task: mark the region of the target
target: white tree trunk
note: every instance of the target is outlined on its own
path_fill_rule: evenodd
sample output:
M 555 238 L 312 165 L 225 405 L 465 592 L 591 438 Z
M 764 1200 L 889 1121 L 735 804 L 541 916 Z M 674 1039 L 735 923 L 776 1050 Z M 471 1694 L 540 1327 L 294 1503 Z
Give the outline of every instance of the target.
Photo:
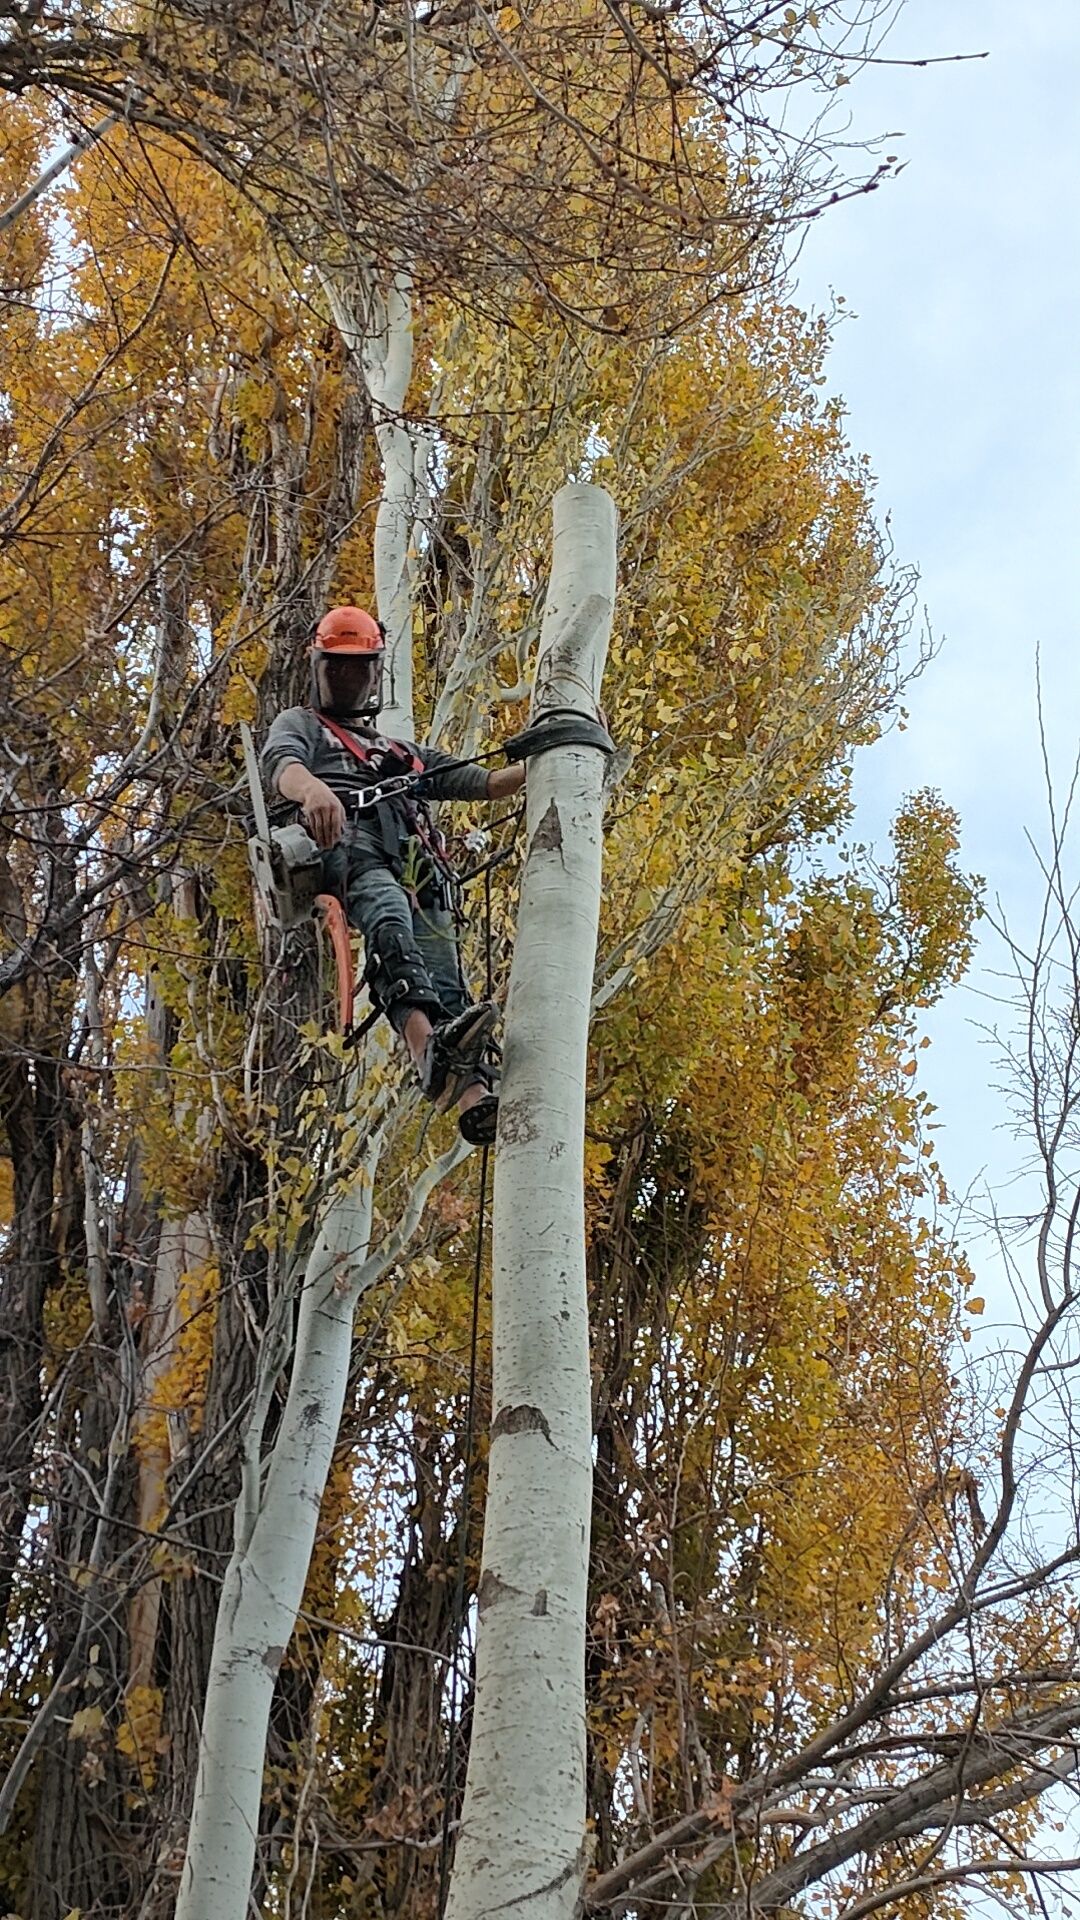
M 133 1423 L 137 1470 L 136 1523 L 148 1534 L 156 1530 L 168 1505 L 167 1474 L 182 1455 L 189 1436 L 185 1415 L 170 1410 L 163 1423 L 155 1403 L 162 1381 L 178 1362 L 181 1328 L 180 1295 L 183 1276 L 205 1273 L 214 1253 L 209 1218 L 204 1210 L 196 1209 L 179 1219 L 162 1221 L 147 1311 L 141 1330 L 139 1379 Z M 153 1685 L 163 1582 L 154 1577 L 136 1588 L 129 1607 L 129 1690 Z M 160 1073 L 166 1076 L 168 1015 L 152 968 L 146 982 L 146 1027 L 152 1056 Z M 165 879 L 162 897 L 179 918 L 193 923 L 198 915 L 192 875 L 182 872 Z M 151 739 L 168 651 L 162 638 L 144 741 Z M 192 1117 L 192 1100 L 182 1088 L 175 1101 L 175 1123 L 181 1127 Z M 204 1109 L 195 1115 L 196 1138 L 205 1146 L 213 1117 Z
M 237 1505 L 235 1548 L 226 1573 L 215 1631 L 187 1851 L 175 1920 L 246 1920 L 253 1874 L 268 1722 L 275 1680 L 297 1618 L 313 1549 L 320 1506 L 339 1429 L 351 1357 L 353 1319 L 358 1301 L 403 1253 L 433 1189 L 469 1151 L 460 1140 L 417 1179 L 398 1227 L 367 1257 L 374 1180 L 381 1142 L 376 1138 L 347 1194 L 333 1202 L 304 1272 L 289 1391 L 281 1425 L 264 1479 L 257 1452 L 266 1402 L 253 1415 L 244 1490 Z M 281 1357 L 271 1352 L 263 1378 L 275 1373 Z M 284 1300 L 285 1316 L 291 1316 L 292 1299 Z
M 563 748 L 535 757 L 528 766 L 528 844 L 508 1005 L 494 1197 L 493 1294 L 494 1334 L 493 1419 L 479 1608 L 476 1690 L 466 1790 L 447 1920 L 477 1920 L 512 1910 L 526 1920 L 570 1920 L 579 1908 L 585 1865 L 585 1628 L 592 1461 L 583 1189 L 586 1051 L 600 899 L 603 756 L 596 748 Z M 533 717 L 554 706 L 595 714 L 614 605 L 617 519 L 611 496 L 596 486 L 567 485 L 555 500 L 553 565 L 543 620 Z
M 182 1325 L 180 1299 L 183 1276 L 205 1273 L 213 1252 L 206 1215 L 197 1210 L 177 1221 L 166 1221 L 162 1225 L 154 1272 L 152 1304 L 144 1322 L 138 1406 L 133 1423 L 137 1458 L 136 1523 L 147 1535 L 157 1530 L 168 1504 L 168 1472 L 183 1452 L 187 1441 L 187 1424 L 182 1415 L 170 1411 L 163 1420 L 154 1399 L 162 1381 L 177 1363 Z M 153 1577 L 137 1588 L 129 1607 L 129 1688 L 150 1687 L 153 1682 L 162 1589 L 161 1580 Z
M 110 112 L 90 128 L 84 130 L 74 139 L 67 143 L 55 154 L 32 184 L 12 203 L 0 213 L 0 234 L 5 231 L 42 196 L 45 191 L 74 160 L 89 150 L 117 125 L 122 117 L 119 112 Z
M 344 1201 L 334 1203 L 306 1267 L 301 1290 L 295 1352 L 287 1402 L 263 1486 L 258 1486 L 259 1417 L 253 1421 L 255 1467 L 238 1505 L 236 1546 L 225 1575 L 212 1652 L 187 1853 L 176 1910 L 177 1920 L 246 1920 L 252 1880 L 269 1714 L 276 1677 L 294 1626 L 308 1572 L 322 1496 L 338 1432 L 348 1374 L 354 1309 L 369 1277 L 364 1262 L 370 1230 L 374 1166 L 366 1165 Z
M 223 1581 L 201 1732 L 198 1769 L 176 1920 L 246 1920 L 253 1873 L 267 1733 L 274 1684 L 300 1608 L 347 1383 L 355 1305 L 400 1254 L 414 1231 L 430 1191 L 470 1151 L 462 1140 L 417 1179 L 400 1223 L 370 1259 L 367 1252 L 379 1145 L 375 1140 L 351 1189 L 331 1203 L 304 1276 L 286 1409 L 265 1475 L 259 1455 L 269 1384 L 288 1359 L 290 1300 L 279 1302 L 287 1322 L 266 1332 L 255 1405 L 248 1424 L 244 1489 L 237 1503 L 234 1551 Z M 347 289 L 327 275 L 323 282 L 339 330 L 358 358 L 372 403 L 385 476 L 375 531 L 376 596 L 392 662 L 386 683 L 396 696 L 379 723 L 390 734 L 413 737 L 411 600 L 417 472 L 426 462 L 426 436 L 405 430 L 400 418 L 412 366 L 412 313 L 409 280 L 401 274 L 384 296 L 373 284 L 367 289 L 364 321 L 359 320 Z
M 325 273 L 323 282 L 335 321 L 348 348 L 355 353 L 370 402 L 383 471 L 383 484 L 376 516 L 373 545 L 376 602 L 386 631 L 387 656 L 380 730 L 389 737 L 414 738 L 412 616 L 416 552 L 429 492 L 430 436 L 405 424 L 404 407 L 413 364 L 413 311 L 411 283 L 406 273 L 400 271 L 384 291 L 372 281 L 363 298 L 363 317 L 359 314 L 348 289 Z
M 373 297 L 372 323 L 360 350 L 360 361 L 372 406 L 384 477 L 373 541 L 376 598 L 386 630 L 388 656 L 380 730 L 390 737 L 414 737 L 412 641 L 412 554 L 419 480 L 420 438 L 404 425 L 403 410 L 412 370 L 413 340 L 411 285 L 405 274 L 398 274 L 386 292 Z

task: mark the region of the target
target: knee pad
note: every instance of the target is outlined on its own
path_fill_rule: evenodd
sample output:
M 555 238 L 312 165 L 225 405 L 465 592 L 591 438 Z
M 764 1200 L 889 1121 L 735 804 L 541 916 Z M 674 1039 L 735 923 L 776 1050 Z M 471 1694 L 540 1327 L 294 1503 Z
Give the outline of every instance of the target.
M 419 956 L 412 950 L 396 928 L 385 926 L 376 930 L 367 946 L 364 979 L 376 1007 L 396 1024 L 396 1017 L 414 1009 L 423 1010 L 435 1022 L 443 1016 L 443 1008 L 430 977 Z

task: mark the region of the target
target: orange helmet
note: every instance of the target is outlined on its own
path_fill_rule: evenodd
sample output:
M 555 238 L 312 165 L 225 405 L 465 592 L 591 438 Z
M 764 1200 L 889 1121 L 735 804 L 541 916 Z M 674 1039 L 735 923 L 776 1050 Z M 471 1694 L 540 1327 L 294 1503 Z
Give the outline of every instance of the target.
M 354 606 L 334 607 L 326 613 L 317 626 L 312 651 L 340 655 L 375 655 L 385 653 L 385 640 L 381 624 L 367 612 Z

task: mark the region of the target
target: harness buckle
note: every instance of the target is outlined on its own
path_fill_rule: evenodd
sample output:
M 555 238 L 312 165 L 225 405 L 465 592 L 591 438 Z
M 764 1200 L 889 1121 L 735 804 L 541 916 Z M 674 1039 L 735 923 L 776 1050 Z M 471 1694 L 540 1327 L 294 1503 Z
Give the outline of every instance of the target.
M 394 777 L 362 790 L 356 790 L 341 796 L 347 816 L 350 820 L 358 819 L 362 814 L 375 810 L 381 803 L 407 795 L 415 785 L 416 775 L 409 774 Z

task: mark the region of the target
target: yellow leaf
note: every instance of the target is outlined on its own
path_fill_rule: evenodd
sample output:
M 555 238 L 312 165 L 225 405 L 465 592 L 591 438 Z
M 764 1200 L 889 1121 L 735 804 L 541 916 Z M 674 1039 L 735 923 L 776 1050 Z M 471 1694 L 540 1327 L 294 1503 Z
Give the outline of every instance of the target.
M 90 1706 L 77 1711 L 72 1718 L 68 1734 L 69 1741 L 81 1739 L 90 1739 L 98 1733 L 104 1725 L 105 1715 L 100 1707 Z
M 973 1296 L 965 1303 L 967 1311 L 976 1315 L 980 1315 L 984 1312 L 985 1306 L 985 1299 L 981 1296 Z

